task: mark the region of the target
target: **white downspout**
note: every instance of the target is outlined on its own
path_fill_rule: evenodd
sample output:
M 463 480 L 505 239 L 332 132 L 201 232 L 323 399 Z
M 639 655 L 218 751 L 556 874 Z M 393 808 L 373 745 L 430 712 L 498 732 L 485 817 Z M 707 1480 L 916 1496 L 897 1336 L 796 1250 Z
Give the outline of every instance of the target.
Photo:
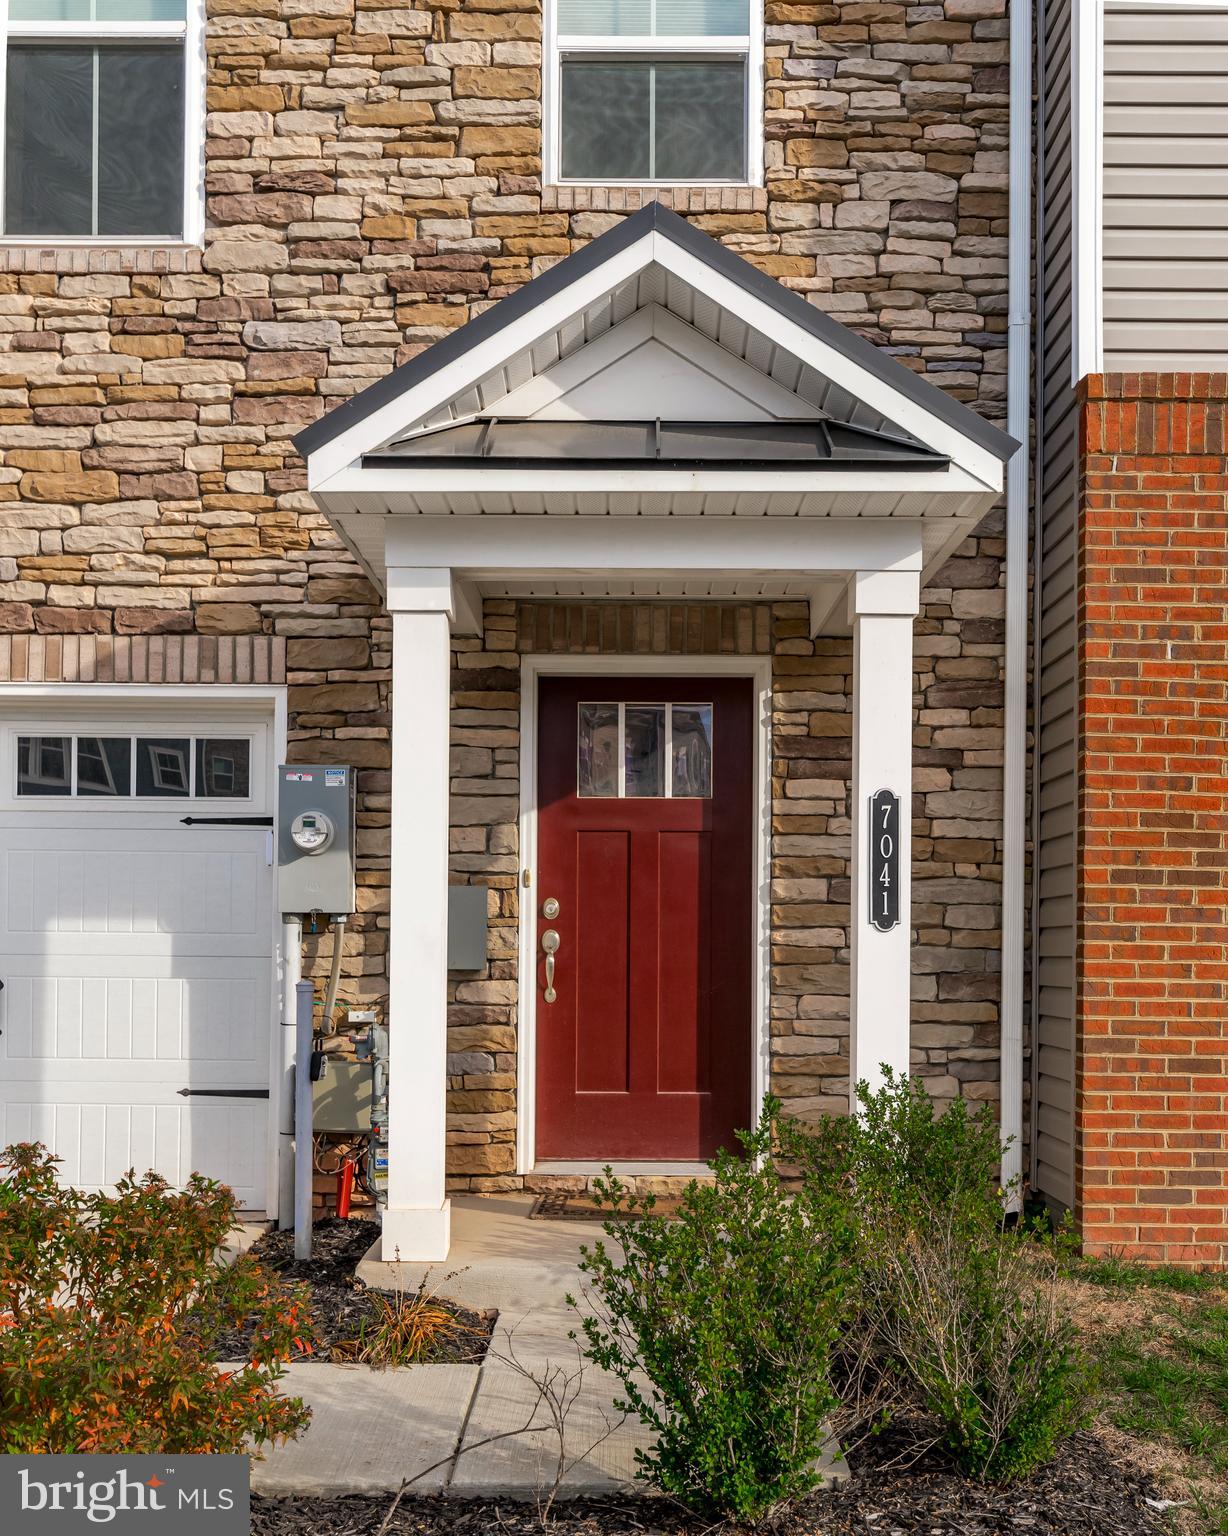
M 1031 265 L 1033 0 L 1012 0 L 1010 13 L 1008 388 L 1008 431 L 1020 444 L 1008 466 L 1006 514 L 1004 797 L 1000 1046 L 1001 1130 L 1009 1145 L 1003 1157 L 1003 1184 L 1019 1180 L 1022 1168 L 1023 1096 L 1023 1025 L 1026 826 L 1026 775 L 1031 332 Z M 1011 1205 L 1019 1207 L 1018 1191 Z

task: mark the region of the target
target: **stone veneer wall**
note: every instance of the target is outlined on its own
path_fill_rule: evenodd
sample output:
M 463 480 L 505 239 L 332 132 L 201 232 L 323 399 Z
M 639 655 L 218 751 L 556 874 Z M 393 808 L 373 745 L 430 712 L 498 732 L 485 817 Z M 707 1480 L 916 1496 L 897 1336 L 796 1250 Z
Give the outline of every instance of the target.
M 1002 417 L 1005 397 L 1008 81 L 1006 0 L 767 2 L 764 189 L 542 189 L 540 184 L 540 0 L 208 0 L 207 232 L 204 249 L 0 248 L 0 634 L 12 636 L 9 658 L 96 656 L 107 639 L 158 640 L 176 667 L 197 639 L 264 637 L 285 644 L 293 755 L 360 766 L 360 913 L 347 937 L 342 998 L 378 1003 L 386 993 L 389 627 L 374 593 L 314 508 L 289 437 L 300 427 L 655 196 L 988 416 Z M 993 518 L 938 578 L 919 626 L 916 1047 L 940 1091 L 995 1094 L 1002 616 L 1000 523 Z M 847 659 L 840 646 L 811 646 L 797 617 L 776 613 L 773 644 L 783 696 L 779 739 L 788 751 L 777 855 L 780 886 L 779 1060 L 798 1100 L 838 1103 L 840 1038 L 840 767 L 847 749 Z M 475 699 L 457 711 L 458 781 L 506 776 L 515 746 L 506 662 L 522 642 L 491 615 L 492 665 L 459 648 Z M 485 991 L 456 1002 L 486 1012 L 453 1041 L 461 1057 L 456 1114 L 506 1114 L 513 1022 L 505 960 Z M 483 849 L 457 847 L 457 874 L 501 877 L 513 853 L 493 830 Z M 508 1154 L 460 1151 L 456 1172 L 501 1178 Z M 494 1148 L 507 1129 L 457 1124 L 458 1139 Z M 668 618 L 649 616 L 646 645 L 671 644 Z M 307 956 L 317 971 L 329 962 L 327 938 Z

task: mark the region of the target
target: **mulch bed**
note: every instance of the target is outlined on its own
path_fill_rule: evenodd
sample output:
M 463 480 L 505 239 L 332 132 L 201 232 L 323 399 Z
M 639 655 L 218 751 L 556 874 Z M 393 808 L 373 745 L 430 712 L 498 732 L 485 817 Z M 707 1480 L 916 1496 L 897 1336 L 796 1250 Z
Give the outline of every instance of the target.
M 267 1232 L 249 1250 L 262 1266 L 289 1282 L 305 1285 L 310 1292 L 316 1346 L 310 1355 L 296 1357 L 325 1361 L 350 1358 L 336 1347 L 359 1338 L 364 1327 L 371 1328 L 383 1314 L 377 1298 L 393 1294 L 370 1289 L 355 1277 L 355 1269 L 377 1238 L 381 1228 L 376 1221 L 328 1218 L 314 1225 L 312 1258 L 301 1262 L 294 1260 L 294 1233 L 288 1230 Z M 477 1362 L 485 1355 L 494 1327 L 495 1315 L 474 1312 L 444 1298 L 433 1297 L 433 1302 L 452 1315 L 461 1326 L 459 1331 L 440 1337 L 416 1364 Z M 247 1326 L 222 1335 L 216 1342 L 216 1359 L 245 1359 L 254 1330 Z
M 1163 1498 L 1150 1477 L 1115 1460 L 1094 1433 L 1076 1435 L 1051 1464 L 1030 1478 L 1005 1488 L 976 1484 L 937 1464 L 905 1471 L 865 1464 L 853 1479 L 820 1492 L 772 1527 L 777 1536 L 1158 1536 L 1169 1529 L 1160 1513 L 1145 1502 Z M 388 1520 L 392 1496 L 326 1499 L 252 1499 L 252 1536 L 400 1536 L 484 1536 L 488 1532 L 506 1532 L 510 1536 L 542 1536 L 542 1520 L 536 1505 L 505 1500 L 471 1500 L 405 1497 Z M 556 1536 L 705 1536 L 716 1528 L 656 1500 L 623 1498 L 610 1500 L 566 1500 L 555 1504 L 547 1529 Z

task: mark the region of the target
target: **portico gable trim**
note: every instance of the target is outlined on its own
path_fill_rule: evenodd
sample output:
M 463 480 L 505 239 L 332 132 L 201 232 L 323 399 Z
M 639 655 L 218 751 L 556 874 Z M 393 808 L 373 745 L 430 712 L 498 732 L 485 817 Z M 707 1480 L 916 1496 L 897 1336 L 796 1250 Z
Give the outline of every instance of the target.
M 879 349 L 662 206 L 654 202 L 493 307 L 299 433 L 295 444 L 308 462 L 309 488 L 318 490 L 336 473 L 474 386 L 509 359 L 582 318 L 585 311 L 653 264 L 713 302 L 833 382 L 989 483 L 1001 484 L 1001 466 L 1017 445 L 1013 439 Z

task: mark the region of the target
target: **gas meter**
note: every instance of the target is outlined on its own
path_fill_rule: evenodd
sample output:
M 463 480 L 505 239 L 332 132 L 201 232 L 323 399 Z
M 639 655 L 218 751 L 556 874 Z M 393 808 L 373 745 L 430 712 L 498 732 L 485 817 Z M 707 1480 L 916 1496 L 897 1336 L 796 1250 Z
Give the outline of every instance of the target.
M 354 850 L 355 846 L 355 773 L 351 767 L 330 765 L 286 765 L 279 768 L 277 805 L 279 906 L 284 913 L 322 912 L 332 916 L 355 912 Z

